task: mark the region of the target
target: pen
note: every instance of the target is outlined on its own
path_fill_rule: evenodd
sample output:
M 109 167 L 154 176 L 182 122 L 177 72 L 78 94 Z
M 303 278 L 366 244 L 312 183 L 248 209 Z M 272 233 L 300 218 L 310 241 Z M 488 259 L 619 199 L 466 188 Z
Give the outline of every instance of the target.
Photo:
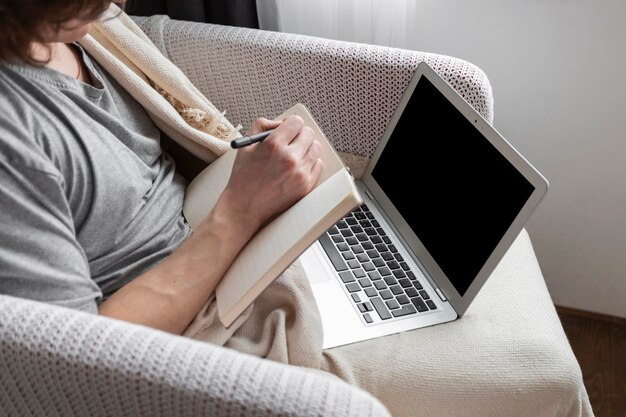
M 231 141 L 231 148 L 237 149 L 255 143 L 263 141 L 268 136 L 274 131 L 271 129 L 260 133 L 235 139 L 235 140 Z

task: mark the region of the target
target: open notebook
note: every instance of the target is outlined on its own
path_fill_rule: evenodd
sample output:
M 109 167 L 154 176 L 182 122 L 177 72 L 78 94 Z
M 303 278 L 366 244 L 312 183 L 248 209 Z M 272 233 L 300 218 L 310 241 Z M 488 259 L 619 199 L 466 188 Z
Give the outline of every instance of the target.
M 313 129 L 317 139 L 322 144 L 321 158 L 324 164 L 320 179 L 311 192 L 256 233 L 239 254 L 216 288 L 216 298 L 220 320 L 226 326 L 230 326 L 235 320 L 254 300 L 258 295 L 328 229 L 362 201 L 353 179 L 334 149 L 303 104 L 297 104 L 276 119 L 281 120 L 290 115 L 298 115 L 302 117 L 306 125 Z M 227 183 L 237 151 L 233 149 L 224 154 L 200 173 L 188 186 L 182 212 L 194 230 L 202 221 L 214 206 Z

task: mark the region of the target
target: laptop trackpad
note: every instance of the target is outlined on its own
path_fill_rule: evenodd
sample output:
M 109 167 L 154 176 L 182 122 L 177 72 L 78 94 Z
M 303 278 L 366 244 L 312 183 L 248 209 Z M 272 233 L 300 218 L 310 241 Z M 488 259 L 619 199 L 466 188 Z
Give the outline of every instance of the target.
M 303 268 L 311 285 L 316 284 L 323 283 L 331 280 L 332 279 L 323 267 L 314 249 L 314 244 L 301 255 L 300 258 Z

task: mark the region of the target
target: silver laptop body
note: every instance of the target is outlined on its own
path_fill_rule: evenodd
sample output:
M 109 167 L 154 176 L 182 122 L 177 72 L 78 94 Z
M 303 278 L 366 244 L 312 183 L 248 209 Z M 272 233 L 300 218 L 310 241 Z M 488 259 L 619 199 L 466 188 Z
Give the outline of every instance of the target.
M 419 64 L 362 178 L 356 182 L 365 203 L 325 234 L 300 257 L 314 294 L 322 320 L 325 349 L 386 335 L 452 321 L 463 315 L 547 191 L 548 184 L 544 177 L 527 161 L 476 111 L 449 85 L 425 63 Z

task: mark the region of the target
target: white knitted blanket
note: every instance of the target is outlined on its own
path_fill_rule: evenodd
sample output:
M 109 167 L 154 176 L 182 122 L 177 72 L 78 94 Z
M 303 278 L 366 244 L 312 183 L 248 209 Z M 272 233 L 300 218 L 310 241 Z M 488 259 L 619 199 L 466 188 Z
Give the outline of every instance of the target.
M 90 33 L 78 42 L 143 106 L 157 126 L 186 149 L 207 162 L 211 162 L 229 149 L 229 140 L 239 136 L 239 127 L 235 128 L 223 115 L 189 80 L 184 73 L 166 58 L 136 24 L 113 3 L 100 19 L 94 23 Z

